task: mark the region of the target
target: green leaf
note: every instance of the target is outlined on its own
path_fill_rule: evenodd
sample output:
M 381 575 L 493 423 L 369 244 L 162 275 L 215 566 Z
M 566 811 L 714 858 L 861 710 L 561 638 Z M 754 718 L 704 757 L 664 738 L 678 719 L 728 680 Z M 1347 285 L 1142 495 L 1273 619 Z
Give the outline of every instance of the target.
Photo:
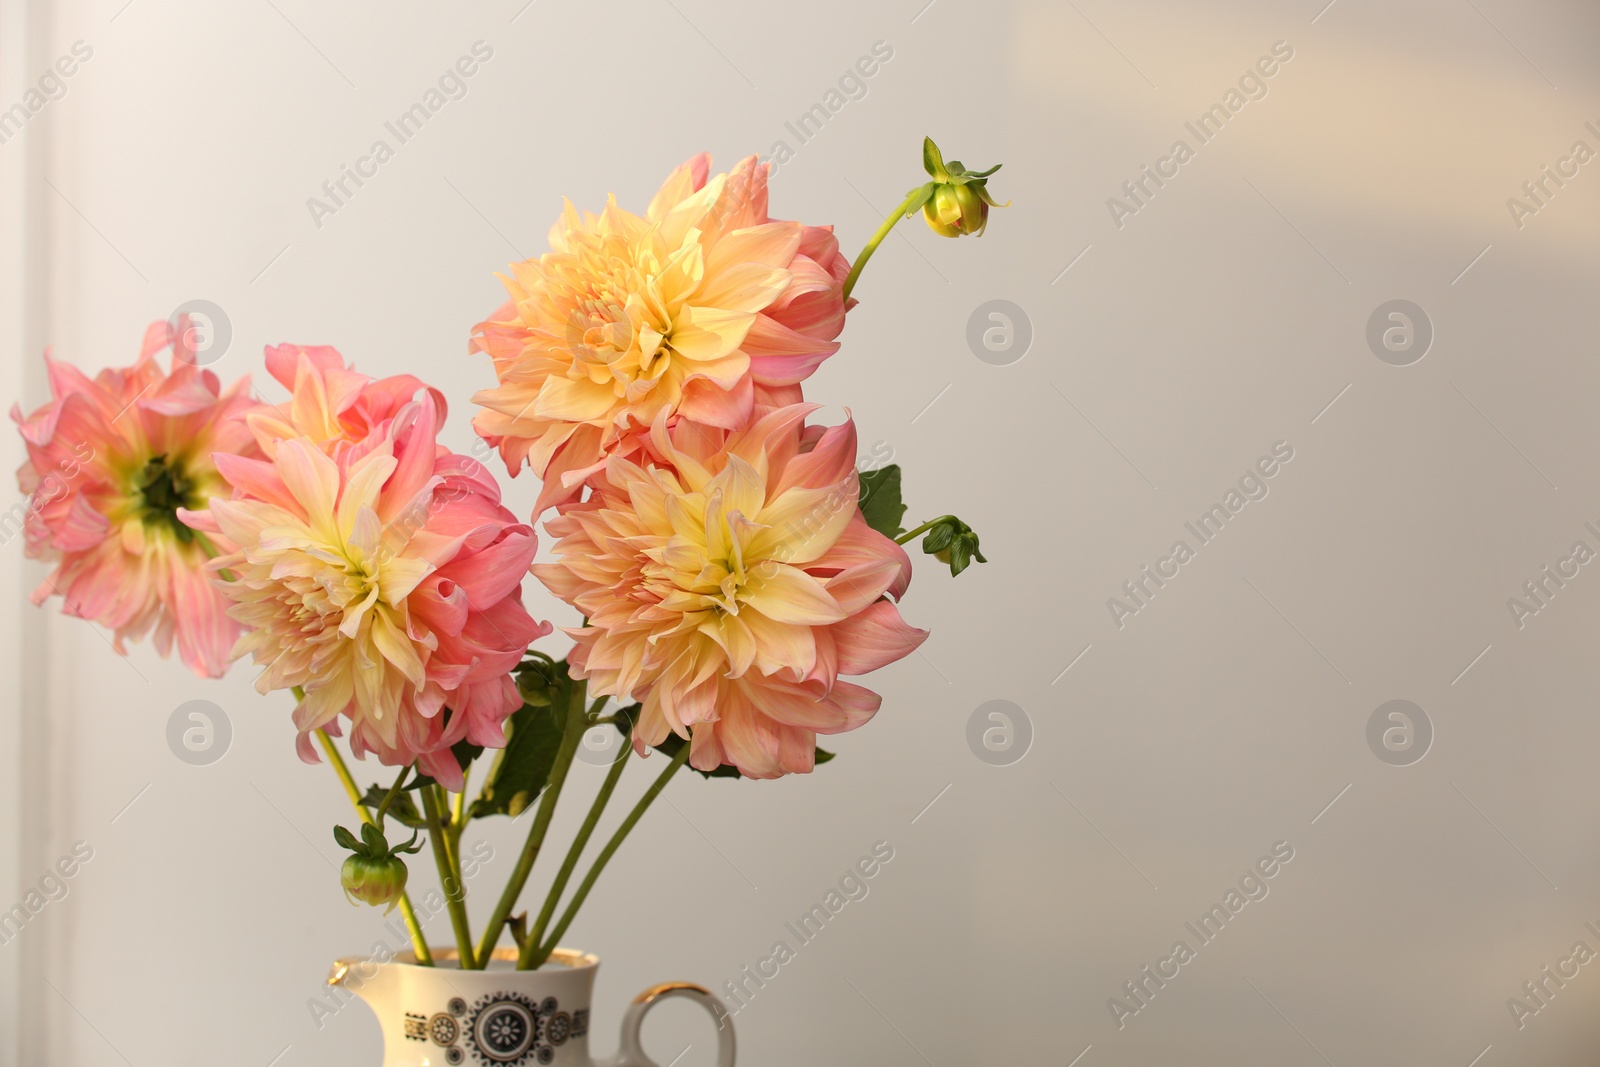
M 625 744 L 631 743 L 631 733 L 642 709 L 641 704 L 636 703 L 623 707 L 617 708 L 612 714 L 612 719 Z
M 944 169 L 944 162 L 939 148 L 930 138 L 925 136 L 923 150 L 923 159 L 925 169 L 930 176 L 940 177 Z
M 901 498 L 901 470 L 897 464 L 889 464 L 875 470 L 858 472 L 860 490 L 859 505 L 865 520 L 874 530 L 891 539 L 897 538 L 903 533 L 902 520 L 907 509 Z
M 957 576 L 968 567 L 971 561 L 971 543 L 965 536 L 956 539 L 950 547 L 949 560 L 952 576 Z
M 423 846 L 419 838 L 419 833 L 414 831 L 410 839 L 403 844 L 396 846 L 389 850 L 391 855 L 406 854 L 413 854 L 419 852 Z
M 942 523 L 929 531 L 923 542 L 923 551 L 931 555 L 946 550 L 956 538 L 959 529 L 952 523 Z
M 1004 203 L 999 202 L 987 191 L 986 182 L 982 181 L 973 183 L 977 193 L 982 201 L 992 207 L 1001 208 L 1009 207 L 1011 203 L 1009 200 Z
M 391 803 L 386 813 L 386 818 L 394 820 L 407 828 L 418 829 L 425 828 L 426 822 L 408 790 L 404 788 Z M 374 816 L 388 794 L 388 787 L 376 784 L 370 787 L 361 802 L 372 811 Z
M 346 828 L 337 824 L 333 829 L 335 840 L 341 847 L 360 855 L 366 855 L 365 846 Z
M 388 853 L 388 844 L 384 834 L 374 824 L 364 823 L 361 828 L 361 835 L 369 853 L 375 856 Z
M 570 697 L 570 681 L 560 686 L 560 698 L 544 708 L 525 704 L 507 722 L 509 738 L 506 747 L 497 753 L 479 796 L 470 807 L 469 818 L 479 818 L 490 815 L 518 815 L 536 800 L 547 784 L 564 731 L 567 701 Z
M 923 208 L 926 203 L 931 199 L 937 190 L 939 184 L 935 182 L 928 182 L 909 193 L 904 215 L 903 217 L 908 218 Z
M 834 759 L 837 754 L 816 747 L 814 759 L 817 766 L 828 762 Z

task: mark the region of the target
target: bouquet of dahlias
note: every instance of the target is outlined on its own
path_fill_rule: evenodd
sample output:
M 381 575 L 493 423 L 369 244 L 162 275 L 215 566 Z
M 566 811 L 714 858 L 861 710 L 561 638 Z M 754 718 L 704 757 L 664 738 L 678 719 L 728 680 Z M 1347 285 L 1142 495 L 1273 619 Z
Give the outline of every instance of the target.
M 858 471 L 854 425 L 815 426 L 800 384 L 836 350 L 862 267 L 896 222 L 920 209 L 938 234 L 981 233 L 991 205 L 984 172 L 969 172 L 924 142 L 928 182 L 912 190 L 851 264 L 830 228 L 769 217 L 767 168 L 753 157 L 714 177 L 704 154 L 675 169 L 641 216 L 609 202 L 598 216 L 566 206 L 543 256 L 510 267 L 507 302 L 474 328 L 470 348 L 490 356 L 498 384 L 477 394 L 475 428 L 513 475 L 528 466 L 543 486 L 527 522 L 503 507 L 497 483 L 481 463 L 438 444 L 446 398 L 414 377 L 369 378 L 330 347 L 268 347 L 265 366 L 290 399 L 263 405 L 242 380 L 226 388 L 195 360 L 188 320 L 151 325 L 133 366 L 90 376 L 51 360 L 51 402 L 17 421 L 29 455 L 22 469 L 28 554 L 56 564 L 33 596 L 112 629 L 116 648 L 146 635 L 205 677 L 252 658 L 259 691 L 291 690 L 300 757 L 334 766 L 361 821 L 360 835 L 336 826 L 349 898 L 403 911 L 419 964 L 433 961 L 406 890 L 406 861 L 425 832 L 443 885 L 462 967 L 483 968 L 508 930 L 524 970 L 543 964 L 611 857 L 663 786 L 685 765 L 706 776 L 769 778 L 808 771 L 827 758 L 815 738 L 859 728 L 879 710 L 880 696 L 852 680 L 911 653 L 927 635 L 900 616 L 912 564 L 903 546 L 917 538 L 956 574 L 983 558 L 972 528 L 949 514 L 905 532 L 897 467 Z M 665 766 L 568 895 L 566 891 L 630 757 L 614 759 L 532 922 L 516 908 L 543 844 L 582 734 L 599 723 L 619 730 L 640 757 L 658 750 Z M 538 805 L 510 882 L 475 940 L 462 887 L 460 836 L 470 819 L 519 813 Z M 524 609 L 520 587 L 530 573 L 582 616 L 564 660 L 533 646 L 553 630 Z M 335 738 L 360 760 L 373 755 L 394 777 L 361 790 Z M 539 522 L 554 540 L 554 562 L 534 567 Z

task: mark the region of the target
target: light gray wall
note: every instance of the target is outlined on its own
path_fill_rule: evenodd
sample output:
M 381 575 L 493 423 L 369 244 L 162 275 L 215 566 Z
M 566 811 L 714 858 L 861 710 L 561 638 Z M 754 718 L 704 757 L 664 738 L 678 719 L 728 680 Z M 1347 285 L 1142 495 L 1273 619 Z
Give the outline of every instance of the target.
M 909 224 L 871 264 L 839 354 L 807 386 L 905 465 L 913 519 L 955 510 L 979 528 L 990 561 L 957 581 L 921 566 L 905 614 L 934 633 L 920 653 L 878 675 L 885 709 L 813 777 L 770 784 L 676 781 L 606 877 L 568 941 L 604 956 L 596 1045 L 606 1049 L 627 996 L 664 977 L 721 984 L 758 960 L 874 841 L 890 842 L 895 860 L 737 1016 L 748 1063 L 1445 1064 L 1588 1064 L 1600 1039 L 1600 962 L 1583 967 L 1520 1030 L 1506 1003 L 1581 940 L 1600 950 L 1600 791 L 1595 772 L 1599 563 L 1586 566 L 1520 627 L 1507 602 L 1581 540 L 1600 550 L 1594 301 L 1600 162 L 1587 165 L 1519 228 L 1506 202 L 1581 139 L 1600 151 L 1599 14 L 1578 0 L 1296 0 L 736 4 L 719 0 L 423 4 L 66 0 L 31 12 L 38 36 L 0 107 L 79 39 L 95 54 L 0 157 L 8 183 L 8 284 L 23 271 L 12 226 L 27 203 L 37 250 L 6 353 L 27 347 L 25 402 L 43 399 L 39 343 L 89 367 L 132 359 L 144 324 L 195 298 L 221 305 L 234 329 L 222 375 L 256 374 L 263 343 L 333 343 L 371 373 L 418 373 L 450 395 L 449 445 L 468 447 L 469 395 L 492 379 L 485 360 L 464 355 L 468 328 L 501 299 L 493 271 L 540 250 L 563 195 L 593 209 L 608 191 L 638 209 L 671 166 L 704 147 L 724 165 L 785 140 L 795 153 L 772 182 L 775 214 L 837 225 L 851 253 L 914 182 L 924 132 L 969 164 L 1006 163 L 991 188 L 1012 205 L 979 241 L 949 242 Z M 377 1063 L 377 1026 L 358 1005 L 318 1029 L 307 1006 L 334 955 L 370 948 L 381 919 L 341 900 L 329 825 L 345 813 L 332 775 L 294 759 L 287 696 L 255 696 L 246 670 L 207 684 L 140 647 L 125 661 L 83 623 L 6 609 L 4 648 L 28 651 L 8 689 L 27 787 L 5 856 L 14 895 L 80 839 L 95 849 L 70 891 L 0 952 L 0 977 L 30 959 L 29 1062 L 148 1065 Z M 335 215 L 315 226 L 305 204 L 480 39 L 494 58 Z M 1135 615 L 1115 622 L 1106 602 L 1157 560 L 1278 441 L 1294 458 Z M 167 749 L 168 716 L 193 698 L 222 706 L 234 736 L 220 763 L 189 767 Z M 981 362 L 966 342 L 969 317 L 989 299 L 1013 301 L 1032 323 L 1032 348 L 1009 366 Z M 1368 317 L 1394 298 L 1420 305 L 1435 335 L 1424 359 L 1394 367 L 1368 349 Z M 1368 747 L 1368 719 L 1395 698 L 1420 706 L 1434 734 L 1425 759 L 1395 767 Z M 1026 758 L 996 767 L 968 748 L 969 720 L 987 700 L 1013 701 L 1032 727 Z M 1185 930 L 1280 841 L 1294 855 L 1210 945 Z M 1294 54 L 1210 144 L 1185 130 L 1278 41 Z M 786 128 L 880 40 L 894 57 L 804 146 Z M 712 1044 L 692 1009 L 669 1004 L 646 1036 L 662 1063 L 709 1064 Z M 1119 228 L 1106 201 L 1182 137 L 1196 155 Z M 1182 938 L 1197 954 L 1120 1030 L 1107 1003 Z M 509 869 L 518 828 L 488 825 L 486 885 Z M 3 547 L 10 595 L 38 580 L 16 541 Z M 531 581 L 535 614 L 573 621 Z M 533 499 L 525 477 L 508 490 L 520 511 Z

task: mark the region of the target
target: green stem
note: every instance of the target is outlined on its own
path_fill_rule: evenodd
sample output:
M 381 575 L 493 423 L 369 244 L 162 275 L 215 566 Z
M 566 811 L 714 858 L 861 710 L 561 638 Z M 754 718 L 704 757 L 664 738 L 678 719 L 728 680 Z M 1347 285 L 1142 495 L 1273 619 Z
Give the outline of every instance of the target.
M 570 925 L 605 866 L 654 800 L 688 759 L 692 745 L 686 742 L 627 816 L 596 859 L 547 941 L 539 946 L 531 936 L 519 956 L 518 970 L 536 969 L 547 960 Z
M 429 786 L 420 790 L 432 848 L 457 944 L 461 970 L 475 969 L 472 940 L 466 912 L 463 889 L 458 875 L 454 875 L 440 815 L 440 809 L 434 786 Z
M 449 821 L 447 831 L 451 846 L 452 854 L 455 858 L 458 874 L 460 869 L 460 840 L 468 822 L 466 811 L 466 799 L 470 783 L 471 763 L 463 768 L 463 789 L 452 797 L 447 790 L 441 793 L 441 800 L 448 800 Z
M 344 787 L 349 799 L 363 822 L 376 824 L 362 801 L 362 794 L 355 782 L 341 754 L 327 733 L 321 729 L 317 729 L 314 734 Z M 433 959 L 414 909 L 408 895 L 402 892 L 399 906 L 411 938 L 417 963 L 423 966 L 433 966 Z
M 374 820 L 380 833 L 383 829 L 386 813 L 401 791 L 404 782 L 411 770 L 411 765 L 405 765 L 401 770 L 399 775 L 385 796 L 377 810 Z
M 624 750 L 612 764 L 583 824 L 580 828 L 552 885 L 529 938 L 522 939 L 524 944 L 531 943 L 536 946 L 541 942 L 553 914 L 587 843 L 591 836 L 623 773 L 631 759 L 631 753 Z
M 945 515 L 924 523 L 912 530 L 894 539 L 897 544 L 904 545 L 915 539 L 919 535 L 947 521 L 959 521 L 955 515 Z
M 543 796 L 516 866 L 479 942 L 477 958 L 484 967 L 488 965 L 503 929 L 524 887 L 542 846 L 560 794 L 581 738 L 587 727 L 585 705 L 587 689 L 584 681 L 574 680 L 562 737 Z
M 447 821 L 449 806 L 448 794 L 441 784 L 435 783 L 428 788 L 433 792 L 437 811 L 439 812 L 447 858 L 458 888 L 464 885 L 462 877 L 458 846 L 459 832 L 452 822 Z
M 848 301 L 862 271 L 869 259 L 898 222 L 907 215 L 913 200 L 921 191 L 921 186 L 911 191 L 907 196 L 885 220 L 869 240 L 855 260 L 844 284 L 842 294 L 844 300 Z

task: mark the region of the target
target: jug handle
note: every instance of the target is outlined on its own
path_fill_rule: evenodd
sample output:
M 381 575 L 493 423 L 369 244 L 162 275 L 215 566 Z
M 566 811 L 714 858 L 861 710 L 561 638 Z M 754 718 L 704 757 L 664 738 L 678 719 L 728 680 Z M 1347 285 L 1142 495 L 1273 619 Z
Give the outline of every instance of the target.
M 610 1067 L 660 1067 L 643 1052 L 640 1036 L 645 1015 L 658 1003 L 673 996 L 687 998 L 704 1007 L 712 1016 L 718 1027 L 717 1067 L 735 1067 L 736 1039 L 731 1015 L 720 998 L 701 986 L 685 982 L 672 982 L 651 987 L 636 997 L 623 1018 L 619 1051 L 615 1060 L 611 1061 Z

